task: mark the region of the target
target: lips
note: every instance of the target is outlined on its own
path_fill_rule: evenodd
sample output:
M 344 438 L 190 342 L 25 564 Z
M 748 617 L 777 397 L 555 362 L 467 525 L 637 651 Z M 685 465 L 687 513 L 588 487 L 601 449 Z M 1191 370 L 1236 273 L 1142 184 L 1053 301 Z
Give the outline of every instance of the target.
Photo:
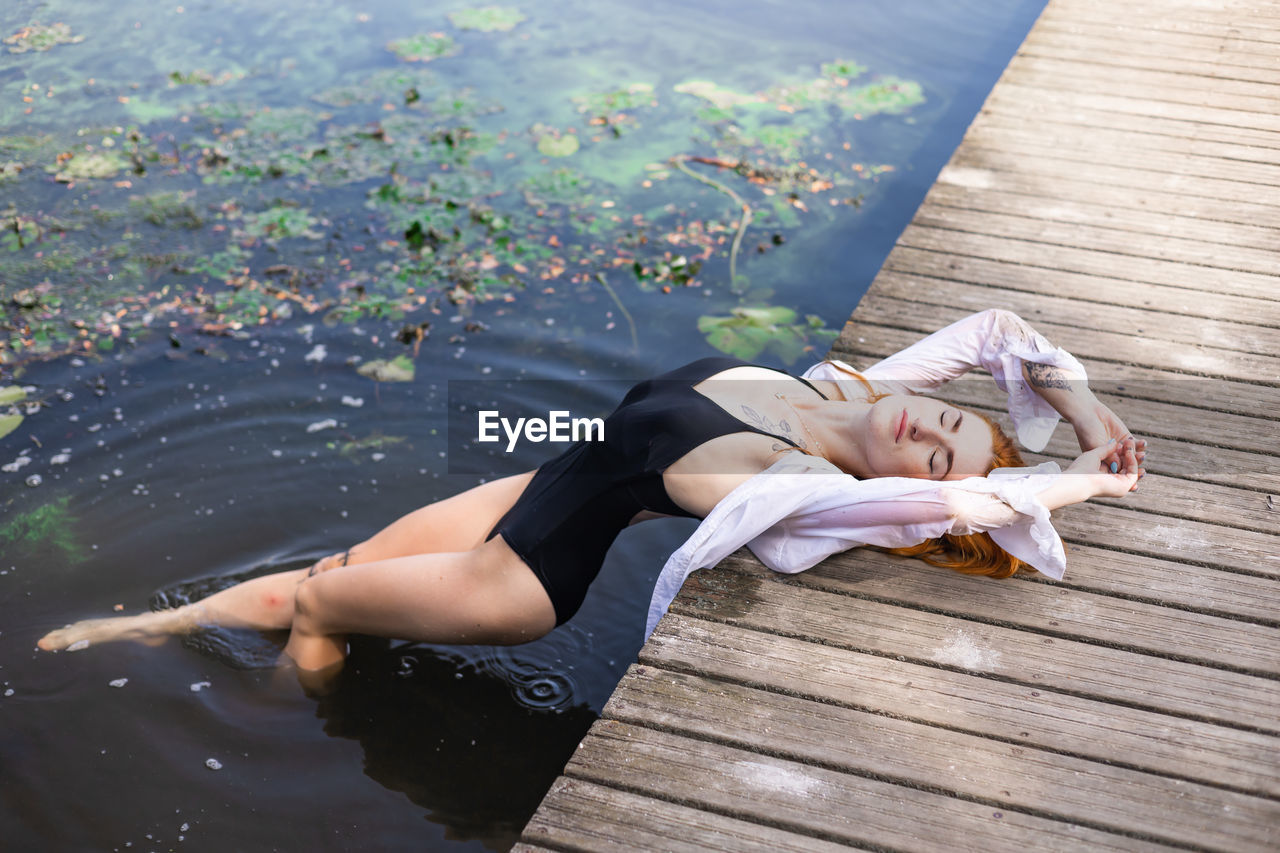
M 907 427 L 908 419 L 907 411 L 904 407 L 897 429 L 895 436 L 895 444 L 899 441 Z

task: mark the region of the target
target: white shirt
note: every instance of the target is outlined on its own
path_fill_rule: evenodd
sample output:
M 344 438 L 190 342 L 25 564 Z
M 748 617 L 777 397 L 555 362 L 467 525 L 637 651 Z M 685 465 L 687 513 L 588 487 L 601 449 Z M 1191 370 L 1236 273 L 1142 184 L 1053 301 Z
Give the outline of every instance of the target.
M 948 533 L 965 534 L 986 530 L 1000 547 L 1048 576 L 1061 580 L 1065 567 L 1065 550 L 1044 506 L 1036 496 L 1062 475 L 1057 463 L 1048 462 L 1034 468 L 998 468 L 986 476 L 946 482 L 915 478 L 893 477 L 858 480 L 823 459 L 799 453 L 789 453 L 739 486 L 721 500 L 661 569 L 650 604 L 645 634 L 649 636 L 692 570 L 715 565 L 745 543 L 768 568 L 785 573 L 799 573 L 833 554 L 860 545 L 905 548 Z M 1036 452 L 1046 446 L 1060 415 L 1022 380 L 1023 361 L 1055 365 L 1083 381 L 1086 371 L 1072 355 L 1054 346 L 1011 312 L 991 308 L 963 319 L 860 372 L 880 392 L 922 394 L 977 367 L 984 367 L 1008 396 L 1008 408 L 1020 443 Z M 844 362 L 826 360 L 805 371 L 804 378 L 836 381 L 847 400 L 866 397 L 865 387 L 836 367 Z

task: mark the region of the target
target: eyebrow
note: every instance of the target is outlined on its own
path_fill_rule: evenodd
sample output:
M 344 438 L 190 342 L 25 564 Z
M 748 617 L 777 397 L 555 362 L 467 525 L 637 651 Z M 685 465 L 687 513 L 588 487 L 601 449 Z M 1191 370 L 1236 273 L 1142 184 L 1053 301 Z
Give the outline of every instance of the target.
M 943 476 L 943 480 L 949 475 L 952 469 L 954 458 L 954 452 L 948 448 L 947 453 L 947 468 Z

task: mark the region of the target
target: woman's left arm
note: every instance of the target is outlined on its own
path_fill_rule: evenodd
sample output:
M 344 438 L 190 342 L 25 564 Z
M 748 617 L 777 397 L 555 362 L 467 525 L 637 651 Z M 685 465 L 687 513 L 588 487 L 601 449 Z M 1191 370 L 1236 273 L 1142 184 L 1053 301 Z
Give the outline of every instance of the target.
M 1088 385 L 1087 379 L 1074 377 L 1055 365 L 1023 361 L 1022 370 L 1024 378 L 1031 387 L 1072 425 L 1082 451 L 1089 451 L 1100 447 L 1113 439 L 1120 441 L 1130 434 L 1122 420 L 1107 406 L 1098 400 Z

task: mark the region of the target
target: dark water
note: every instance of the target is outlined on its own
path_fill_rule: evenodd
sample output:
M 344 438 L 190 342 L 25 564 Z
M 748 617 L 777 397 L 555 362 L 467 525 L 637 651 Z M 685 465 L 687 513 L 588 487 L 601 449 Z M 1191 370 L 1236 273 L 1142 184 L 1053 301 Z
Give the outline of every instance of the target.
M 903 114 L 822 127 L 821 134 L 851 142 L 851 157 L 895 167 L 862 189 L 863 203 L 794 224 L 767 219 L 738 261 L 753 293 L 730 293 L 723 247 L 706 263 L 700 287 L 640 288 L 620 273 L 608 274 L 635 321 L 638 348 L 614 299 L 597 287 L 525 288 L 508 301 L 439 302 L 410 383 L 372 383 L 353 364 L 411 352 L 394 338 L 405 320 L 370 317 L 329 326 L 302 312 L 226 337 L 139 332 L 110 352 L 8 365 L 0 378 L 43 402 L 0 447 L 0 525 L 42 510 L 54 534 L 0 542 L 0 802 L 6 849 L 504 849 L 510 845 L 639 648 L 648 591 L 664 558 L 694 526 L 690 521 L 655 522 L 625 532 L 578 617 L 540 642 L 513 649 L 419 647 L 373 640 L 357 643 L 337 693 L 315 701 L 271 667 L 283 638 L 221 633 L 153 648 L 128 644 L 50 656 L 33 651 L 36 637 L 67 621 L 190 600 L 246 574 L 296 566 L 358 541 L 403 513 L 479 482 L 475 459 L 451 459 L 447 425 L 449 380 L 554 379 L 526 386 L 534 407 L 610 408 L 609 379 L 632 380 L 716 352 L 697 329 L 697 318 L 758 297 L 840 328 L 1043 2 L 802 3 L 530 3 L 512 33 L 456 33 L 466 52 L 429 68 L 504 104 L 494 129 L 552 121 L 571 92 L 650 79 L 661 94 L 682 80 L 706 78 L 751 92 L 797 70 L 844 57 L 921 84 L 926 101 Z M 382 45 L 407 34 L 449 29 L 444 7 L 431 4 L 217 3 L 111 5 L 22 1 L 0 11 L 5 35 L 32 21 L 68 21 L 87 40 L 37 54 L 0 55 L 5 133 L 52 134 L 119 119 L 120 96 L 147 100 L 147 86 L 174 69 L 240 70 L 244 80 L 201 95 L 290 108 L 360 72 L 396 65 Z M 126 205 L 130 190 L 95 183 L 71 188 L 27 174 L 0 184 L 2 203 L 50 214 Z M 231 184 L 210 190 L 195 175 L 177 175 L 173 183 L 259 210 L 300 192 L 296 181 Z M 305 203 L 356 234 L 367 221 L 367 182 L 312 192 Z M 351 236 L 325 246 L 258 248 L 246 263 L 262 268 L 276 251 L 291 264 L 352 250 Z M 691 189 L 670 183 L 617 199 L 629 213 Z M 32 83 L 58 86 L 59 109 L 22 110 Z M 146 132 L 184 139 L 175 115 L 133 115 Z M 502 470 L 534 468 L 549 451 L 524 443 Z M 4 301 L 38 282 L 11 274 L 0 285 Z M 610 156 L 592 149 L 579 155 L 584 169 L 607 170 Z M 182 239 L 211 249 L 217 233 L 207 227 Z M 726 207 L 724 198 L 706 191 L 690 203 Z M 111 80 L 106 98 L 83 80 Z

